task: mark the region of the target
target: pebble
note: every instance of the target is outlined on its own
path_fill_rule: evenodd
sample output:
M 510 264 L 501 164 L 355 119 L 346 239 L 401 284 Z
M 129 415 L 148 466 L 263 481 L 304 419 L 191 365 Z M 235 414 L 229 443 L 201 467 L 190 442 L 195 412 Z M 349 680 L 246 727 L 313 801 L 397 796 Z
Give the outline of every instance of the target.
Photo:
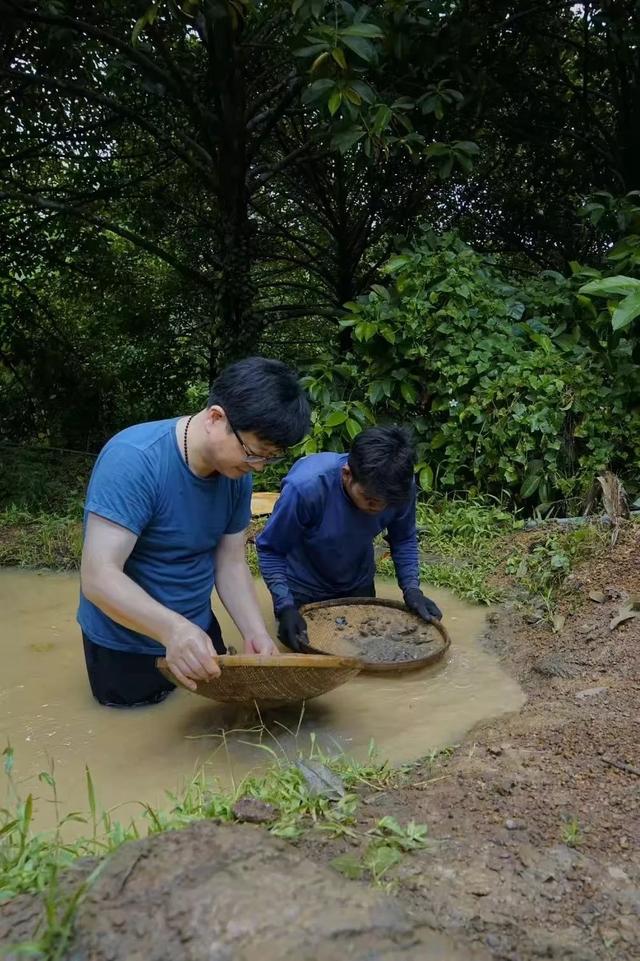
M 607 687 L 595 687 L 586 689 L 576 693 L 575 695 L 576 699 L 583 700 L 593 697 L 597 696 L 607 691 Z
M 526 823 L 520 820 L 508 818 L 504 822 L 506 829 L 510 831 L 519 830 L 526 828 Z

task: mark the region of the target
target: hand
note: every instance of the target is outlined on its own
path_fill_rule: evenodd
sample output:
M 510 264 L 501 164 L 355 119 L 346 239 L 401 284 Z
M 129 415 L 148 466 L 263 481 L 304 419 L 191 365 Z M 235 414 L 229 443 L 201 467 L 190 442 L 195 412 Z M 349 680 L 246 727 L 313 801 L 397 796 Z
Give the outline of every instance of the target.
M 438 606 L 432 600 L 425 596 L 419 588 L 409 588 L 404 593 L 404 600 L 407 607 L 424 620 L 428 622 L 442 619 L 442 613 Z
M 306 622 L 294 606 L 290 606 L 283 609 L 278 616 L 279 625 L 278 632 L 278 637 L 281 642 L 291 649 L 299 653 L 303 650 L 303 645 L 308 645 L 307 626 Z
M 278 654 L 279 652 L 273 640 L 267 633 L 263 635 L 258 635 L 249 638 L 245 638 L 245 653 L 250 654 L 265 655 L 270 656 Z
M 190 690 L 196 691 L 198 679 L 205 681 L 219 676 L 221 672 L 215 657 L 215 651 L 210 637 L 200 628 L 185 618 L 179 616 L 172 626 L 169 636 L 163 642 L 166 648 L 166 658 L 168 666 L 176 678 Z

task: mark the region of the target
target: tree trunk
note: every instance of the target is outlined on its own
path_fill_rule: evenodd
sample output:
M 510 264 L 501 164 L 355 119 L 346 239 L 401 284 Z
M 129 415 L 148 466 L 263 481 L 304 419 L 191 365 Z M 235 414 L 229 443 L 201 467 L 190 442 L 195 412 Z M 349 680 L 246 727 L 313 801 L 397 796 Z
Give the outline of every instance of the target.
M 254 352 L 260 324 L 253 311 L 255 292 L 251 277 L 252 259 L 252 225 L 249 218 L 248 164 L 246 137 L 246 122 L 245 55 L 240 44 L 245 23 L 224 0 L 208 0 L 205 6 L 205 39 L 209 55 L 209 99 L 215 103 L 219 126 L 217 133 L 216 176 L 218 186 L 220 271 L 211 329 L 209 371 L 211 381 L 225 364 Z

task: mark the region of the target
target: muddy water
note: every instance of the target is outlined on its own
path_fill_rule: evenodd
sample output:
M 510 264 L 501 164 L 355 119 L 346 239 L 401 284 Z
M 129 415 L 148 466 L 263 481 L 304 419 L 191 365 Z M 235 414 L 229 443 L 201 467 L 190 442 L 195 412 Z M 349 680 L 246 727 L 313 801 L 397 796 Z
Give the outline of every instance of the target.
M 484 610 L 467 605 L 438 589 L 428 591 L 444 611 L 453 644 L 442 664 L 408 675 L 357 678 L 338 690 L 308 703 L 302 716 L 298 708 L 268 718 L 268 730 L 256 731 L 256 716 L 177 690 L 161 705 L 129 712 L 103 708 L 92 700 L 85 675 L 79 631 L 75 621 L 78 586 L 77 576 L 0 570 L 0 652 L 0 746 L 9 739 L 15 751 L 15 777 L 22 782 L 22 793 L 44 794 L 36 775 L 54 764 L 62 811 L 87 809 L 84 766 L 90 766 L 101 808 L 117 808 L 117 818 L 127 820 L 141 810 L 135 802 L 164 803 L 166 790 L 176 790 L 201 764 L 226 787 L 271 759 L 260 743 L 280 754 L 308 750 L 312 733 L 322 746 L 364 758 L 373 738 L 381 755 L 395 763 L 414 759 L 437 747 L 454 743 L 477 721 L 519 708 L 524 700 L 521 690 L 476 641 L 484 625 Z M 216 604 L 226 641 L 239 646 L 236 630 Z M 53 822 L 52 805 L 41 801 L 37 807 L 37 822 L 44 827 Z M 259 594 L 268 625 L 274 626 L 266 587 L 259 583 Z M 398 597 L 397 587 L 384 583 L 378 585 L 380 596 Z

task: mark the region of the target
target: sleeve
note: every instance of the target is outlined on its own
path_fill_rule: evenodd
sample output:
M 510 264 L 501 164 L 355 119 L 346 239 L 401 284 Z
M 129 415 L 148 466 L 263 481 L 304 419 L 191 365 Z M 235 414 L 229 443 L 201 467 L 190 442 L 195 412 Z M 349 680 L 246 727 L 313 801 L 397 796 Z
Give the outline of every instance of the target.
M 311 523 L 310 510 L 304 499 L 296 488 L 285 482 L 273 512 L 262 532 L 257 536 L 256 543 L 260 571 L 273 597 L 276 616 L 284 608 L 295 604 L 287 579 L 287 555 L 303 536 L 305 530 Z
M 237 494 L 232 514 L 225 530 L 225 534 L 235 534 L 245 530 L 250 523 L 251 517 L 252 478 L 249 473 L 239 481 L 239 491 Z
M 152 468 L 144 452 L 126 443 L 115 443 L 106 447 L 99 457 L 92 475 L 85 504 L 85 512 L 96 514 L 125 528 L 139 536 L 149 522 L 155 510 L 157 500 L 155 479 Z
M 414 486 L 412 497 L 408 504 L 397 513 L 389 524 L 387 530 L 387 536 L 399 586 L 403 591 L 413 587 L 419 587 L 420 580 L 419 571 L 419 557 L 416 524 L 416 491 Z

